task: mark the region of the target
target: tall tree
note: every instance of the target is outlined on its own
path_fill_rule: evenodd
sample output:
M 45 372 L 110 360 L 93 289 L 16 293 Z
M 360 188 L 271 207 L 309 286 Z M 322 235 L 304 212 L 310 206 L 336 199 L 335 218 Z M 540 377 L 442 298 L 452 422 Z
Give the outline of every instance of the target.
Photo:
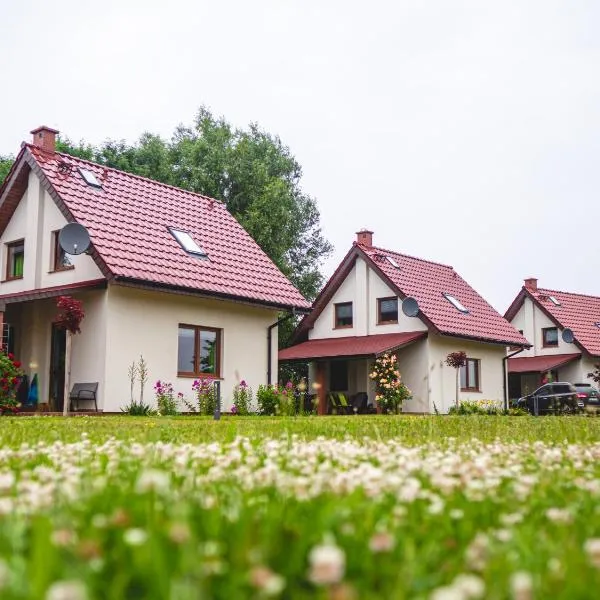
M 0 185 L 1 185 L 8 173 L 13 163 L 14 159 L 13 157 L 0 155 Z

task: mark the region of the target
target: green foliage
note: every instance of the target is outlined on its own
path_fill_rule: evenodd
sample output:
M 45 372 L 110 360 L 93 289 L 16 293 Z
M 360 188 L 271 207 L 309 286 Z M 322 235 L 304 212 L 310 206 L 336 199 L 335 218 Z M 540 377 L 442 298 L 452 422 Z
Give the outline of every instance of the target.
M 260 415 L 267 416 L 271 416 L 277 414 L 279 403 L 279 392 L 277 386 L 269 385 L 260 385 L 257 391 L 257 402 Z
M 14 158 L 10 156 L 4 156 L 0 155 L 0 187 L 3 182 L 11 168 L 14 161 Z
M 252 409 L 253 394 L 251 389 L 243 379 L 239 384 L 234 387 L 233 396 L 233 402 L 232 413 L 239 415 L 248 415 Z
M 213 380 L 209 378 L 201 378 L 193 382 L 192 386 L 195 396 L 195 404 L 182 399 L 189 412 L 196 413 L 208 416 L 214 414 L 216 406 L 217 399 Z
M 121 408 L 121 412 L 130 416 L 149 416 L 154 413 L 153 409 L 148 405 L 141 402 L 135 401 L 131 401 L 127 404 Z
M 144 133 L 136 144 L 130 145 L 123 141 L 110 140 L 97 147 L 81 142 L 75 144 L 66 139 L 58 144 L 60 151 L 222 200 L 230 211 L 275 263 L 293 282 L 307 298 L 314 299 L 322 284 L 322 277 L 318 269 L 320 261 L 331 252 L 331 246 L 323 237 L 319 223 L 319 214 L 315 199 L 303 192 L 300 183 L 302 175 L 301 167 L 280 138 L 264 131 L 256 124 L 252 124 L 246 129 L 234 129 L 223 117 L 217 118 L 207 108 L 201 107 L 191 127 L 178 126 L 170 141 L 149 133 Z
M 180 393 L 176 399 L 173 385 L 169 382 L 165 382 L 158 380 L 154 385 L 156 403 L 157 409 L 159 414 L 165 416 L 173 416 L 179 414 L 178 407 L 178 399 L 180 399 L 184 396 Z
M 458 407 L 454 405 L 450 407 L 448 414 L 453 415 L 478 415 L 497 416 L 501 415 L 520 416 L 524 416 L 530 414 L 526 410 L 516 407 L 512 407 L 507 410 L 503 408 L 502 403 L 495 400 L 464 400 L 459 403 Z

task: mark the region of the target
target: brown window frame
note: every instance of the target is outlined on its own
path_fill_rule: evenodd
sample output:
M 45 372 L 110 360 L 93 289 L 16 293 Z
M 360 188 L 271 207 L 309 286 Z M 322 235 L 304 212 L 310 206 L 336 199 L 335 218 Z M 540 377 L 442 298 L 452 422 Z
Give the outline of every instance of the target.
M 178 371 L 177 376 L 180 377 L 218 379 L 222 379 L 221 370 L 222 342 L 222 329 L 211 327 L 198 325 L 184 324 L 179 324 L 177 331 L 179 340 L 179 329 L 189 329 L 194 330 L 194 362 L 193 371 Z M 215 366 L 215 373 L 200 372 L 199 366 L 200 348 L 199 348 L 201 332 L 207 331 L 216 333 Z M 179 348 L 178 350 L 177 360 L 179 361 Z
M 399 308 L 398 304 L 398 297 L 394 296 L 390 297 L 377 298 L 377 325 L 394 324 L 398 324 L 398 312 Z M 381 308 L 382 302 L 387 301 L 396 300 L 396 319 L 386 320 L 382 319 L 382 315 Z
M 466 385 L 464 388 L 461 383 L 461 391 L 468 392 L 481 392 L 481 359 L 471 358 L 467 358 L 464 367 L 460 367 L 465 369 L 465 379 Z M 475 385 L 470 385 L 469 376 L 469 362 L 475 363 Z
M 557 327 L 545 327 L 547 328 L 542 328 L 542 335 L 543 347 L 546 348 L 555 348 L 559 346 L 559 342 L 558 329 Z M 547 343 L 546 336 L 547 332 L 552 330 L 556 331 L 556 342 L 554 343 Z
M 59 237 L 60 229 L 52 232 L 53 258 L 52 268 L 51 272 L 57 272 L 75 269 L 73 264 L 67 265 L 63 265 L 59 263 L 60 257 L 60 251 L 62 250 L 60 246 L 58 237 Z
M 15 276 L 10 273 L 14 270 L 14 266 L 11 265 L 14 254 L 11 254 L 11 249 L 19 246 L 23 246 L 23 271 L 24 269 L 25 238 L 6 243 L 6 260 L 5 281 L 19 280 L 23 278 L 23 274 Z
M 334 329 L 345 329 L 352 328 L 354 323 L 353 314 L 353 302 L 342 302 L 334 304 Z M 349 324 L 341 324 L 343 325 L 338 324 L 338 307 L 347 306 L 349 305 L 351 308 L 351 316 L 352 322 Z

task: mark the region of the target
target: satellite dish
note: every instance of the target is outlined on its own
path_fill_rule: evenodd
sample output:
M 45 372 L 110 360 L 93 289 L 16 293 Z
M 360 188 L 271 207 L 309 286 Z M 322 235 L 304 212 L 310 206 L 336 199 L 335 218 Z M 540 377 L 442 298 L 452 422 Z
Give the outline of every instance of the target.
M 418 303 L 416 299 L 412 297 L 406 297 L 402 302 L 402 310 L 405 315 L 409 317 L 416 317 L 419 311 Z
M 69 223 L 62 228 L 59 233 L 58 239 L 60 247 L 68 254 L 73 255 L 78 255 L 87 251 L 90 245 L 90 239 L 89 234 L 86 228 L 78 223 Z
M 573 343 L 575 338 L 574 337 L 573 331 L 569 328 L 565 328 L 562 332 L 562 338 L 565 343 Z

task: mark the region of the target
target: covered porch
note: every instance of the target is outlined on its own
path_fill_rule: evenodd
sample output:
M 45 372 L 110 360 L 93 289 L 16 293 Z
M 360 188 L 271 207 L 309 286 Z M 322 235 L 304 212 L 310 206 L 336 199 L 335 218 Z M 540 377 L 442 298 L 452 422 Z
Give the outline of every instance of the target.
M 70 390 L 75 383 L 94 382 L 101 385 L 104 379 L 105 347 L 105 282 L 94 282 L 80 285 L 46 289 L 0 297 L 0 328 L 3 346 L 20 361 L 24 376 L 17 392 L 17 398 L 21 405 L 20 412 L 63 412 L 64 401 L 66 332 L 55 327 L 53 322 L 57 315 L 56 299 L 63 294 L 82 300 L 84 306 L 85 316 L 81 328 L 81 333 L 74 336 L 72 345 Z M 82 411 L 94 410 L 95 406 L 92 400 L 82 399 L 75 408 Z
M 279 362 L 301 362 L 309 365 L 309 388 L 315 391 L 318 400 L 317 411 L 319 415 L 340 413 L 351 414 L 367 414 L 377 411 L 375 400 L 375 386 L 369 375 L 376 357 L 387 352 L 395 353 L 428 336 L 426 331 L 331 338 L 309 340 L 280 351 Z
M 517 357 L 508 359 L 508 378 L 509 398 L 513 400 L 529 394 L 549 381 L 565 381 L 572 382 L 573 368 L 581 357 L 579 353 L 572 354 L 558 354 L 528 357 Z

